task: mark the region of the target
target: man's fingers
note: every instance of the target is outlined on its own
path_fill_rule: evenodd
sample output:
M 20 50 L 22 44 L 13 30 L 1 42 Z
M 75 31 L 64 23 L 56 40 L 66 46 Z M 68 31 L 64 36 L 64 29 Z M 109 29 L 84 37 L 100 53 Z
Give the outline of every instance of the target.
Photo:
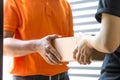
M 50 41 L 56 38 L 62 37 L 60 35 L 54 34 L 53 35 L 49 35 L 47 36 L 47 40 L 51 40 Z
M 57 59 L 52 56 L 54 55 L 48 54 L 46 56 L 49 62 L 49 63 L 54 65 L 55 64 L 60 64 L 60 63 Z
M 51 47 L 53 46 L 46 48 L 46 55 L 48 55 L 49 59 L 54 63 L 60 64 L 62 62 L 60 62 L 62 58 L 61 57 L 59 53 L 53 48 Z
M 45 58 L 46 62 L 52 65 L 53 65 L 53 62 L 50 60 L 49 59 L 48 55 L 45 55 L 44 60 Z
M 53 54 L 60 62 L 62 59 L 62 58 L 60 54 L 57 50 L 52 47 L 51 47 L 49 51 L 52 53 L 50 54 Z

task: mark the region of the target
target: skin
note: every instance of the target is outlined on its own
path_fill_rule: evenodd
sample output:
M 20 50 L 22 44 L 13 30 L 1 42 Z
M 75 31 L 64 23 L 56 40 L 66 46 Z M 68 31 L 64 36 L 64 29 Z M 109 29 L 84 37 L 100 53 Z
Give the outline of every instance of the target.
M 61 63 L 61 59 L 62 59 L 60 55 L 56 49 L 52 46 L 51 41 L 55 39 L 56 38 L 60 37 L 60 36 L 55 34 L 46 36 L 40 39 L 32 40 L 26 40 L 26 41 L 15 39 L 13 38 L 14 32 L 10 31 L 4 31 L 4 43 L 3 45 L 4 49 L 3 47 L 4 54 L 5 56 L 20 57 L 28 55 L 33 53 L 34 55 L 34 52 L 38 52 L 45 60 L 46 62 L 53 65 L 55 64 L 59 64 Z
M 105 53 L 111 54 L 119 47 L 120 43 L 120 17 L 119 17 L 105 13 L 103 13 L 102 16 L 101 28 L 99 34 L 98 34 L 95 36 L 90 36 L 82 34 L 80 34 L 80 38 L 81 36 L 82 38 L 79 42 L 73 53 L 73 55 L 74 59 L 75 59 L 81 64 L 90 64 L 91 62 L 91 54 L 94 49 L 96 49 L 98 51 Z

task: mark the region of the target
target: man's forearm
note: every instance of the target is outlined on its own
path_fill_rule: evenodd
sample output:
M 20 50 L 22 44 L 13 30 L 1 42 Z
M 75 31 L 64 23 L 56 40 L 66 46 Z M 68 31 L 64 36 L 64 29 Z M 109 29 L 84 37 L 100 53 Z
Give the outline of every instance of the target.
M 4 49 L 3 47 L 4 55 L 7 56 L 18 57 L 27 55 L 32 53 L 35 52 L 35 48 L 34 50 L 35 46 L 35 40 L 31 40 L 27 41 L 20 40 L 11 38 L 4 38 Z

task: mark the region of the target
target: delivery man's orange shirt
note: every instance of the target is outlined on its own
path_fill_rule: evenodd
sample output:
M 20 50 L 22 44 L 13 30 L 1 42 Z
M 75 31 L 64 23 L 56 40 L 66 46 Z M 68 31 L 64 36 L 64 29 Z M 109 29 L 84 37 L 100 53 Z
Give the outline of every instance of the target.
M 72 16 L 70 7 L 66 0 L 6 0 L 6 2 L 4 2 L 4 30 L 7 30 L 12 31 L 15 33 L 14 38 L 20 39 L 22 40 L 26 40 L 39 39 L 47 35 L 54 34 L 58 34 L 63 36 L 64 37 L 73 36 L 73 31 Z M 14 58 L 10 68 L 11 68 L 11 70 L 10 72 L 15 75 L 23 76 L 32 75 L 54 75 L 68 70 L 68 68 L 66 65 L 66 63 L 63 63 L 63 65 L 50 65 L 37 53 L 33 53 L 31 54 L 26 56 Z

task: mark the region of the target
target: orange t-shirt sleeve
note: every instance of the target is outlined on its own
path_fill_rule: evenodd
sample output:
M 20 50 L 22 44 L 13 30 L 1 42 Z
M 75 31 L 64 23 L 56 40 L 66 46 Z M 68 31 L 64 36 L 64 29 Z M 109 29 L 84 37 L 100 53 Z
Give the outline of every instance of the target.
M 11 31 L 15 32 L 15 31 L 18 26 L 18 18 L 16 10 L 16 6 L 13 0 L 4 0 L 4 28 L 2 29 Z

